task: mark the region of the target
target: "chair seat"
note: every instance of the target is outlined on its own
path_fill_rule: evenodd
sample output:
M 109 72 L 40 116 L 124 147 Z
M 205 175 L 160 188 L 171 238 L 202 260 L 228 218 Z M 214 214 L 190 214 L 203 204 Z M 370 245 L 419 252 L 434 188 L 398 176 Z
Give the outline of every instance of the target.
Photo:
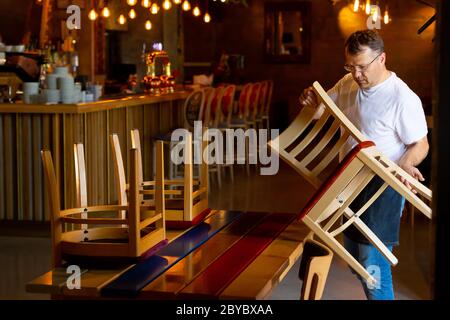
M 371 147 L 376 145 L 371 141 L 366 141 L 361 143 L 360 143 L 353 148 L 346 156 L 329 177 L 319 188 L 316 192 L 309 200 L 304 208 L 301 212 L 299 216 L 299 220 L 303 219 L 311 210 L 317 203 L 320 199 L 327 191 L 345 170 L 346 168 L 358 154 L 361 149 Z

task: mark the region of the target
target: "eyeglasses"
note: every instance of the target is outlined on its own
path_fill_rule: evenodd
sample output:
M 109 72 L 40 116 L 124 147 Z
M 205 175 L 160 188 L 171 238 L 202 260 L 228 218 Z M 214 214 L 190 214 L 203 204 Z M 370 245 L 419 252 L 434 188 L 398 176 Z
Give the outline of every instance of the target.
M 347 65 L 349 64 L 344 65 L 344 69 L 349 72 L 354 73 L 352 72 L 358 71 L 362 73 L 366 71 L 371 64 L 384 52 L 382 51 L 369 63 L 365 65 L 361 66 L 357 66 Z

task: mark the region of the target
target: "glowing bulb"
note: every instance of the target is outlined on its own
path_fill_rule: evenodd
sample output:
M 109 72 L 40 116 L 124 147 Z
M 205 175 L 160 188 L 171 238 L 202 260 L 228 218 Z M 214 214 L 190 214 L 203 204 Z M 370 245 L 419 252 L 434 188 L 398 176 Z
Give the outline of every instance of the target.
M 222 3 L 225 3 L 227 1 L 225 0 L 221 0 Z
M 130 10 L 128 16 L 129 14 L 130 19 L 135 19 L 136 17 L 136 13 L 134 9 L 132 9 Z
M 193 10 L 193 15 L 197 17 L 201 14 L 200 10 L 197 5 Z
M 149 8 L 151 4 L 150 1 L 151 0 L 142 0 L 141 5 L 141 6 L 145 8 Z
M 90 11 L 88 16 L 90 20 L 94 21 L 95 20 L 97 19 L 98 15 L 94 9 L 90 9 L 92 10 Z
M 147 30 L 151 30 L 152 28 L 152 24 L 150 20 L 147 20 L 145 24 L 146 31 Z
M 387 8 L 386 9 L 384 15 L 384 23 L 387 24 L 389 23 L 389 16 Z
M 123 14 L 121 14 L 118 19 L 119 24 L 123 25 L 124 24 L 126 23 L 126 19 Z
M 185 0 L 182 5 L 182 9 L 185 11 L 189 11 L 191 8 L 191 6 L 188 0 Z
M 137 0 L 127 0 L 127 4 L 130 6 L 135 6 L 137 2 Z
M 164 0 L 163 4 L 163 8 L 166 10 L 169 10 L 172 6 L 172 2 L 171 4 L 170 0 Z
M 211 17 L 210 17 L 209 13 L 206 13 L 204 16 L 204 21 L 205 23 L 209 23 L 211 21 Z
M 359 0 L 355 0 L 353 8 L 354 13 L 355 12 L 357 12 L 359 8 Z
M 371 12 L 371 9 L 370 0 L 367 0 L 366 2 L 365 11 L 368 16 Z
M 378 20 L 378 10 L 376 7 L 375 10 L 373 12 L 372 17 L 372 21 L 375 22 Z
M 178 5 L 179 4 L 181 3 L 181 0 L 173 0 L 174 3 Z
M 106 18 L 110 16 L 110 12 L 108 8 L 109 7 L 104 7 L 102 11 L 102 16 Z
M 157 14 L 159 12 L 159 8 L 157 4 L 155 3 L 153 3 L 150 10 L 152 14 Z

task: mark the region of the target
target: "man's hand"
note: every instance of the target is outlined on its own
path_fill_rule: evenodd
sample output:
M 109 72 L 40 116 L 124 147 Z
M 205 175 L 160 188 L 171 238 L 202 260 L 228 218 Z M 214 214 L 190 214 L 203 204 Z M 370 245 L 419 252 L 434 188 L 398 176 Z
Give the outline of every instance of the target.
M 423 176 L 419 170 L 415 167 L 409 164 L 400 164 L 400 167 L 410 175 L 414 178 L 420 181 L 425 181 L 424 177 Z M 411 185 L 404 177 L 399 176 L 399 180 L 409 189 L 414 193 L 416 194 L 417 192 Z
M 304 107 L 314 108 L 314 109 L 318 107 L 318 100 L 315 92 L 312 87 L 309 87 L 305 89 L 304 90 L 300 96 L 299 99 L 300 104 Z
M 399 161 L 398 165 L 405 171 L 414 178 L 420 181 L 424 181 L 425 180 L 423 176 L 419 170 L 415 166 L 421 163 L 426 156 L 428 152 L 429 148 L 427 137 L 427 135 L 418 141 L 412 144 L 408 145 L 407 150 Z M 399 177 L 400 181 L 413 192 L 416 193 L 418 192 L 412 188 L 411 184 L 402 177 Z

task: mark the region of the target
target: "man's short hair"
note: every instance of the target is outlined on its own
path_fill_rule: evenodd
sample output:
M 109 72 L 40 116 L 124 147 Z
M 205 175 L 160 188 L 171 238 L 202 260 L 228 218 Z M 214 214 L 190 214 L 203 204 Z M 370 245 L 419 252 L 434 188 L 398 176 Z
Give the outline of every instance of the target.
M 372 30 L 364 30 L 360 31 L 357 31 L 350 35 L 348 39 L 346 40 L 345 45 L 348 54 L 353 55 L 359 54 L 360 52 L 364 50 L 364 47 L 370 47 L 374 52 L 380 53 L 384 51 L 384 43 L 381 37 L 376 31 Z

